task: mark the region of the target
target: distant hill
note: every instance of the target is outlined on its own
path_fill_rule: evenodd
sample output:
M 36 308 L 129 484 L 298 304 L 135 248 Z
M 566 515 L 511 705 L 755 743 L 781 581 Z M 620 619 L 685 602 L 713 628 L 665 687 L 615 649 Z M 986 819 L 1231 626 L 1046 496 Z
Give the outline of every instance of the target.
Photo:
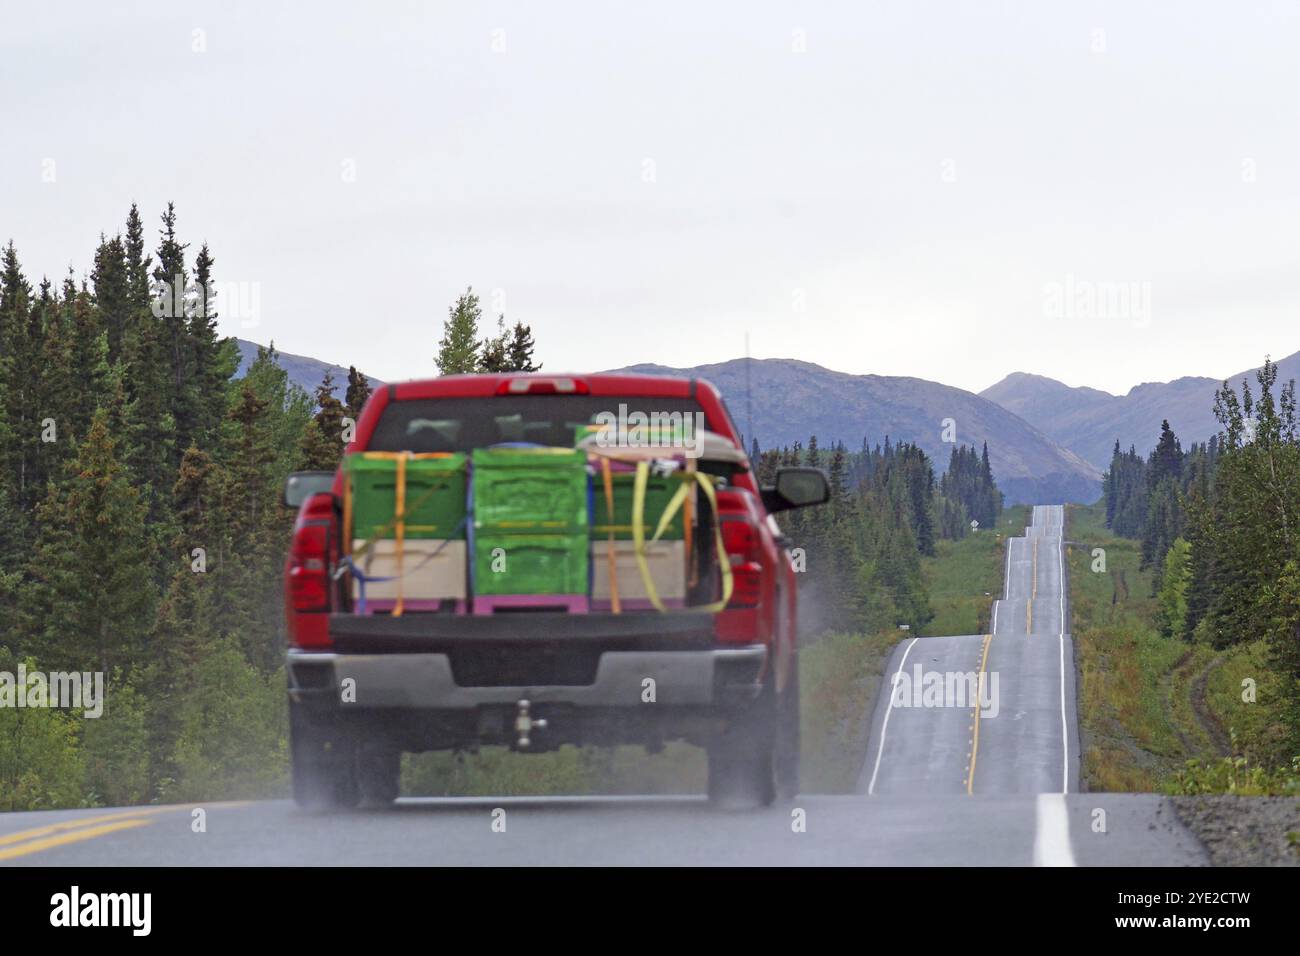
M 321 383 L 327 369 L 331 371 L 335 381 L 339 386 L 336 396 L 342 399 L 346 391 L 348 368 L 327 363 L 314 358 L 277 351 L 279 364 L 287 371 L 290 380 L 304 388 L 309 394 L 314 396 L 316 387 Z M 237 338 L 241 360 L 235 377 L 242 377 L 256 358 L 259 344 Z M 367 375 L 373 388 L 386 383 Z
M 1220 428 L 1213 414 L 1214 393 L 1223 381 L 1208 377 L 1183 377 L 1167 383 L 1143 383 L 1121 397 L 1086 387 L 1071 387 L 1050 378 L 1015 372 L 979 394 L 999 404 L 1100 469 L 1108 467 L 1116 439 L 1126 451 L 1130 446 L 1147 455 L 1158 440 L 1162 418 L 1167 420 L 1184 445 L 1206 440 Z M 1280 383 L 1300 377 L 1300 352 L 1278 361 Z M 1244 377 L 1255 387 L 1255 368 L 1227 378 L 1237 388 Z
M 811 363 L 787 359 L 739 359 L 681 370 L 658 365 L 637 365 L 617 370 L 647 374 L 685 374 L 707 379 L 722 391 L 739 428 L 746 430 L 746 366 L 749 370 L 754 432 L 761 446 L 790 444 L 815 434 L 823 447 L 839 439 L 851 448 L 860 448 L 864 437 L 873 445 L 884 440 L 915 442 L 933 457 L 938 472 L 946 468 L 952 446 L 941 441 L 942 420 L 955 419 L 957 442 L 979 446 L 987 440 L 995 478 L 1009 503 L 1092 502 L 1100 495 L 1100 471 L 997 403 L 957 388 L 916 378 L 850 374 L 833 371 Z
M 1084 414 L 1119 401 L 1116 396 L 1100 390 L 1084 387 L 1071 387 L 1049 377 L 1016 371 L 994 385 L 980 392 L 980 396 L 995 402 L 1049 434 L 1042 424 L 1053 421 L 1055 417 Z

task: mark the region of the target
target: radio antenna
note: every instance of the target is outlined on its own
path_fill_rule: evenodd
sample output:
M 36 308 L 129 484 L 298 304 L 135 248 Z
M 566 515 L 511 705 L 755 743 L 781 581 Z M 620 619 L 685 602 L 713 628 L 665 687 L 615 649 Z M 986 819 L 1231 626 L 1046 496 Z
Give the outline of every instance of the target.
M 744 336 L 745 346 L 745 386 L 747 429 L 751 449 L 754 444 L 755 438 L 753 430 L 752 407 L 751 376 L 750 341 L 750 334 L 747 329 Z M 749 448 L 741 448 L 744 453 L 749 454 Z

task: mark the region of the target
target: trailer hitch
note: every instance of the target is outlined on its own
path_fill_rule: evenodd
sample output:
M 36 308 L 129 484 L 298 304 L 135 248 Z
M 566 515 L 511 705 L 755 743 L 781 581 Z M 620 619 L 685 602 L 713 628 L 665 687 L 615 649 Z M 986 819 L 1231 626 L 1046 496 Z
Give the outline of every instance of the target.
M 530 748 L 532 732 L 545 729 L 547 725 L 546 719 L 533 718 L 530 713 L 530 702 L 524 698 L 517 702 L 517 714 L 514 724 L 514 728 L 517 734 L 516 747 L 522 750 Z

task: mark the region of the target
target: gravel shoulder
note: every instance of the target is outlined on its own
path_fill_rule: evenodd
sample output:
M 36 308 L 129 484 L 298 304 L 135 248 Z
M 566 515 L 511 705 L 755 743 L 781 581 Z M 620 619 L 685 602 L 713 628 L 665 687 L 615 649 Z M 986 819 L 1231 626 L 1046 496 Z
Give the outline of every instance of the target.
M 1214 866 L 1300 866 L 1300 797 L 1244 797 L 1225 795 L 1205 796 L 1176 796 L 1170 798 L 1179 817 L 1205 846 Z

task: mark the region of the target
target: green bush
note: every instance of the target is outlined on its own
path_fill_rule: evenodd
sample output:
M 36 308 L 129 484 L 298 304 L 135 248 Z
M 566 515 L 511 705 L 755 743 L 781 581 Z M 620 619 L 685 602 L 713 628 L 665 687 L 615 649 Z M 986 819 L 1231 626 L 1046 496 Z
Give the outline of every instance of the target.
M 49 708 L 20 708 L 4 705 L 0 710 L 0 810 L 13 811 L 85 806 L 86 802 L 82 794 L 83 761 L 78 739 L 80 715 Z M 0 670 L 15 674 L 18 661 L 6 648 L 0 647 Z M 24 663 L 29 673 L 41 670 L 35 659 L 27 658 Z
M 149 794 L 149 747 L 146 702 L 131 679 L 124 679 L 119 671 L 108 681 L 102 716 L 85 722 L 82 746 L 85 770 L 85 786 L 90 799 L 96 804 L 122 806 L 147 803 Z
M 1216 761 L 1188 761 L 1184 769 L 1177 773 L 1170 788 L 1173 793 L 1185 795 L 1228 794 L 1243 796 L 1300 796 L 1300 756 L 1294 758 L 1290 767 L 1271 770 L 1253 763 L 1245 756 L 1236 753 Z
M 284 793 L 287 787 L 287 724 L 285 706 L 285 676 L 280 670 L 265 677 L 243 657 L 238 640 L 232 637 L 209 644 L 194 670 L 194 685 L 186 690 L 179 711 L 180 730 L 173 756 L 177 776 L 164 787 L 164 801 L 212 800 L 258 798 Z

